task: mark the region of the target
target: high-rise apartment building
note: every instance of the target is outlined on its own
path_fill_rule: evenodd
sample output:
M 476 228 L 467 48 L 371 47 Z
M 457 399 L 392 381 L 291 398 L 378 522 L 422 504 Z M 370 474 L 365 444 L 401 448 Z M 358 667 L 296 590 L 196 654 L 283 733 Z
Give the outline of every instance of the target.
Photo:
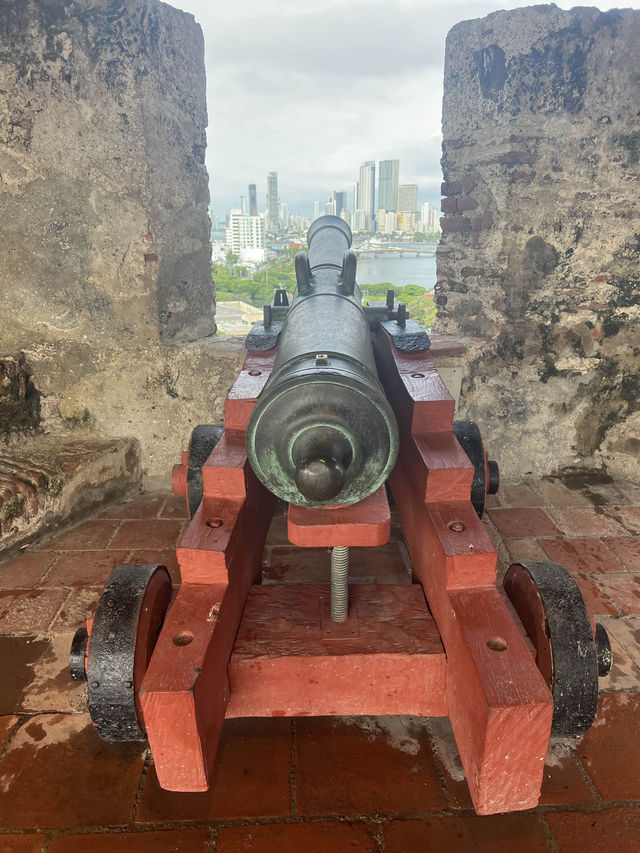
M 372 232 L 374 229 L 374 222 L 372 217 L 367 210 L 356 210 L 353 216 L 351 229 L 355 232 Z
M 390 211 L 398 211 L 399 165 L 399 160 L 386 160 L 379 162 L 378 195 L 378 208 Z
M 277 172 L 269 172 L 267 176 L 267 198 L 266 225 L 267 231 L 274 233 L 280 231 L 280 209 L 278 195 L 278 176 Z
M 426 202 L 422 205 L 421 212 L 421 229 L 424 233 L 431 234 L 440 232 L 439 214 L 438 210 L 428 202 Z
M 414 213 L 418 211 L 418 184 L 407 184 L 405 185 L 400 185 L 398 193 L 398 212 Z
M 243 213 L 241 209 L 232 209 L 229 214 L 229 226 L 226 232 L 226 243 L 229 251 L 238 255 L 241 262 L 246 263 L 259 263 L 265 260 L 265 222 L 263 216 L 253 216 Z
M 316 200 L 314 203 L 314 212 L 313 216 L 314 222 L 320 215 L 320 202 Z
M 288 206 L 285 202 L 281 202 L 279 209 L 279 218 L 280 226 L 286 230 L 288 229 L 289 223 L 289 217 Z
M 397 229 L 397 213 L 394 211 L 390 211 L 383 209 L 378 209 L 376 216 L 376 227 L 377 233 L 384 234 L 393 234 Z
M 258 216 L 257 203 L 257 195 L 256 184 L 249 184 L 248 188 L 249 192 L 249 214 L 252 216 Z
M 359 180 L 357 186 L 357 192 L 356 211 L 360 210 L 365 212 L 373 219 L 375 212 L 375 161 L 366 161 L 360 166 Z
M 345 207 L 343 207 L 340 214 L 340 218 L 346 222 L 351 229 L 353 222 L 353 216 L 352 212 Z

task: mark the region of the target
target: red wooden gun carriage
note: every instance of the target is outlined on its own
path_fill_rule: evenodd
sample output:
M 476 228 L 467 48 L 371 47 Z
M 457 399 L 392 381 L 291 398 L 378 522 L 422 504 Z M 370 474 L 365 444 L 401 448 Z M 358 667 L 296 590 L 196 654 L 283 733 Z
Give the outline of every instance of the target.
M 502 590 L 496 584 L 497 554 L 481 521 L 486 494 L 498 488 L 498 467 L 488 459 L 476 424 L 454 421 L 454 402 L 433 364 L 428 336 L 389 293 L 387 302 L 362 307 L 349 228 L 337 217 L 323 217 L 310 226 L 309 253 L 296 256 L 297 291 L 291 304 L 281 290 L 248 337 L 245 363 L 226 399 L 224 427 L 197 427 L 173 477 L 174 493 L 185 495 L 192 518 L 177 548 L 182 583 L 173 604 L 170 577 L 163 566 L 121 566 L 110 575 L 94 619 L 74 637 L 70 665 L 73 677 L 87 680 L 89 708 L 99 735 L 111 741 L 148 739 L 160 784 L 171 791 L 206 790 L 225 717 L 333 715 L 449 715 L 476 811 L 483 814 L 531 808 L 537 804 L 550 735 L 581 735 L 594 721 L 599 676 L 611 665 L 605 629 L 590 622 L 581 594 L 566 570 L 554 563 L 515 564 L 507 571 Z M 288 502 L 288 538 L 300 548 L 330 547 L 329 584 L 260 584 L 262 555 L 277 496 Z M 390 536 L 388 488 L 396 505 L 411 558 L 414 583 L 403 585 L 348 584 L 349 548 L 382 546 Z

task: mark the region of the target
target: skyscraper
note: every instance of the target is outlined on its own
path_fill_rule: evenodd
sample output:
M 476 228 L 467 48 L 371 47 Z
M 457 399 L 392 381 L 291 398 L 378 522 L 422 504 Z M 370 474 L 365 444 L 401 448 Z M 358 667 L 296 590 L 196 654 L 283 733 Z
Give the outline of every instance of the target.
M 340 192 L 332 191 L 331 201 L 335 202 L 335 215 L 339 217 L 341 213 L 342 209 L 347 207 L 347 191 Z
M 266 225 L 267 231 L 275 232 L 279 231 L 280 213 L 278 195 L 278 176 L 277 172 L 269 172 L 267 176 L 267 198 Z
M 248 188 L 249 192 L 249 214 L 252 216 L 258 216 L 257 207 L 257 193 L 255 184 L 249 184 Z
M 356 210 L 364 210 L 372 219 L 375 214 L 375 161 L 366 161 L 360 166 L 359 181 L 357 187 L 357 195 Z
M 398 211 L 399 164 L 399 160 L 386 160 L 379 162 L 378 206 L 378 208 L 393 211 Z
M 410 213 L 417 212 L 418 208 L 418 184 L 409 184 L 407 185 L 400 185 L 398 195 L 398 212 L 406 212 Z
M 324 215 L 336 215 L 336 208 L 335 193 L 332 193 L 324 207 Z

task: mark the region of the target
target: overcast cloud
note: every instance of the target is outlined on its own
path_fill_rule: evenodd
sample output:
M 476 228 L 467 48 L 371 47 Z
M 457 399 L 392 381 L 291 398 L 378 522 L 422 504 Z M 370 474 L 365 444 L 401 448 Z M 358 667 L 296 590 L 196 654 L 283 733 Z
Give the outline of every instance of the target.
M 348 190 L 350 206 L 360 163 L 369 160 L 400 159 L 400 183 L 419 183 L 421 201 L 438 203 L 440 182 L 441 110 L 444 45 L 447 32 L 458 21 L 481 17 L 499 9 L 533 5 L 515 0 L 467 0 L 461 3 L 430 0 L 211 0 L 169 0 L 194 15 L 204 31 L 209 121 L 207 162 L 214 211 L 222 217 L 231 206 L 238 206 L 249 182 L 257 185 L 259 210 L 265 207 L 267 171 L 278 171 L 280 199 L 287 202 L 290 212 L 312 215 L 315 198 L 323 204 L 332 190 Z M 622 6 L 639 8 L 640 0 L 622 4 L 608 1 L 592 4 L 603 10 Z M 580 4 L 559 2 L 561 9 Z

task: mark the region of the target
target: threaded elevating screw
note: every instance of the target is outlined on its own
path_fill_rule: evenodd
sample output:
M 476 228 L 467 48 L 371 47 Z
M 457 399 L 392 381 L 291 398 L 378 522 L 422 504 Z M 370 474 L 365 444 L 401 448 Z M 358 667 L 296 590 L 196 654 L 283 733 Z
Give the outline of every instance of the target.
M 335 546 L 331 552 L 331 619 L 336 622 L 341 623 L 346 621 L 348 613 L 348 586 L 349 564 L 349 546 Z

